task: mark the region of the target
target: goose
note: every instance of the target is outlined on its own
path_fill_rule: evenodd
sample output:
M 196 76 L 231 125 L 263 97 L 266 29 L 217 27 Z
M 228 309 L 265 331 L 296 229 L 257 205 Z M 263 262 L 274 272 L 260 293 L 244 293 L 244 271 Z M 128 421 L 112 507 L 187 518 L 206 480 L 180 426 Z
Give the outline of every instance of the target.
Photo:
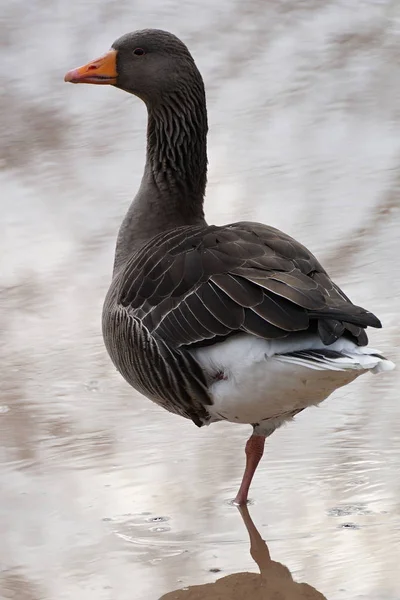
M 203 210 L 207 173 L 207 116 L 204 84 L 193 58 L 185 44 L 173 34 L 162 30 L 148 29 L 126 34 L 119 38 L 103 56 L 68 72 L 64 78 L 67 82 L 114 86 L 136 96 L 146 104 L 148 115 L 146 161 L 140 187 L 122 222 L 117 238 L 112 279 L 103 307 L 102 328 L 105 346 L 116 369 L 133 388 L 168 411 L 191 420 L 199 427 L 221 421 L 252 425 L 253 431 L 245 446 L 246 465 L 242 481 L 234 502 L 239 505 L 247 504 L 250 485 L 264 451 L 265 439 L 284 423 L 309 406 L 318 405 L 336 390 L 368 372 L 377 373 L 394 369 L 393 363 L 367 345 L 366 327 L 381 328 L 381 323 L 375 315 L 352 302 L 332 280 L 311 252 L 295 239 L 273 227 L 255 222 L 236 222 L 221 226 L 207 224 Z

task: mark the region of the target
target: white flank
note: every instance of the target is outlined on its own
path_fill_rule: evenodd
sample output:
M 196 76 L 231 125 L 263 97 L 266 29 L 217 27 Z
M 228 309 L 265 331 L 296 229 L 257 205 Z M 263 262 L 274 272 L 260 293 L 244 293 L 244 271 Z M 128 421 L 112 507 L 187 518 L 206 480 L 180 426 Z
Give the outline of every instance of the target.
M 336 389 L 349 383 L 362 374 L 368 371 L 375 373 L 392 369 L 396 366 L 391 361 L 372 355 L 378 352 L 370 348 L 357 346 L 351 341 L 341 338 L 328 347 L 323 344 L 318 336 L 307 334 L 301 335 L 295 334 L 281 340 L 269 341 L 249 335 L 229 339 L 221 343 L 195 350 L 193 353 L 200 364 L 212 378 L 222 373 L 224 379 L 217 379 L 209 387 L 214 404 L 208 409 L 214 420 L 224 419 L 238 423 L 260 423 L 265 422 L 266 430 L 268 420 L 278 426 L 294 412 L 323 401 Z M 337 358 L 324 358 L 320 363 L 305 357 L 291 356 L 286 353 L 319 349 L 331 350 L 342 354 Z

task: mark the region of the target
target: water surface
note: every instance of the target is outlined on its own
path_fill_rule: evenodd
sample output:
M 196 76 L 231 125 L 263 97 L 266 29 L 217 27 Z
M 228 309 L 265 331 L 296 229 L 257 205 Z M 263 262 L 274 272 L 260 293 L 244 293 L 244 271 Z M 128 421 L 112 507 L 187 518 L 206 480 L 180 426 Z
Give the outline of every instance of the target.
M 222 223 L 239 219 L 260 220 L 283 229 L 311 247 L 351 298 L 379 315 L 385 328 L 371 332 L 371 344 L 399 363 L 400 228 L 400 82 L 398 54 L 400 6 L 397 1 L 339 1 L 224 2 L 198 1 L 77 2 L 16 0 L 4 6 L 0 23 L 3 82 L 0 98 L 1 151 L 0 324 L 2 375 L 0 382 L 0 598 L 9 600 L 151 600 L 237 598 L 269 598 L 278 591 L 286 599 L 400 600 L 399 564 L 400 556 L 400 429 L 399 370 L 379 377 L 368 376 L 339 391 L 318 409 L 309 409 L 270 438 L 252 488 L 251 517 L 267 547 L 229 501 L 235 495 L 242 473 L 248 428 L 221 423 L 201 430 L 135 395 L 113 369 L 103 347 L 100 331 L 101 305 L 109 283 L 116 230 L 140 180 L 144 160 L 145 110 L 139 101 L 112 88 L 64 85 L 63 73 L 105 51 L 126 30 L 151 26 L 172 30 L 188 43 L 205 78 L 208 93 L 210 170 L 206 208 L 209 222 Z M 258 547 L 251 558 L 247 524 Z

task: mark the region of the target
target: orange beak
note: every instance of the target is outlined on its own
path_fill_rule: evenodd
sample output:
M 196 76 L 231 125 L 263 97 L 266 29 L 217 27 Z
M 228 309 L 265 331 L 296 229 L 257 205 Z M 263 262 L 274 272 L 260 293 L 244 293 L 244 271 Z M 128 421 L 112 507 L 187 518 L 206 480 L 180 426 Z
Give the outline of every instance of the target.
M 65 82 L 78 83 L 88 83 L 104 85 L 115 85 L 117 81 L 117 68 L 116 64 L 117 50 L 110 50 L 104 55 L 97 59 L 90 62 L 83 66 L 71 70 L 65 75 L 64 80 Z

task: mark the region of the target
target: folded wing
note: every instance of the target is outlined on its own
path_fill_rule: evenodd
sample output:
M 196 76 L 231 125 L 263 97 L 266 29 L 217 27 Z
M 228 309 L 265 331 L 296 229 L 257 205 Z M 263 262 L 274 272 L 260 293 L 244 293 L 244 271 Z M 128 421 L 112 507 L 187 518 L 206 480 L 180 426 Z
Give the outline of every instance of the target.
M 381 327 L 380 322 L 372 313 L 353 304 L 330 278 L 314 256 L 302 245 L 282 232 L 262 224 L 241 222 L 221 227 L 213 226 L 185 227 L 161 234 L 144 247 L 128 264 L 120 279 L 121 283 L 118 293 L 118 302 L 143 324 L 152 336 L 174 349 L 215 343 L 231 335 L 246 332 L 267 339 L 281 338 L 293 332 L 315 331 L 327 346 L 345 334 L 361 346 L 367 343 L 366 326 Z

